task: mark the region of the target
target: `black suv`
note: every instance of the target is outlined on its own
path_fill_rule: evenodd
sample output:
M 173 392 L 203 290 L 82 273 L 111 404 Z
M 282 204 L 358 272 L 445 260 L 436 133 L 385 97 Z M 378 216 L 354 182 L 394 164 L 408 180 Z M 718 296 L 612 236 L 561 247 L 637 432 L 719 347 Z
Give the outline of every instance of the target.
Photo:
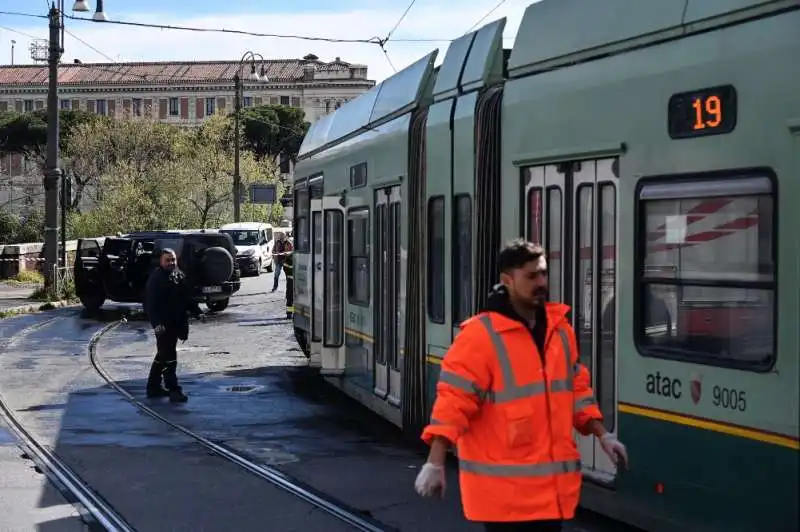
M 158 267 L 159 250 L 170 248 L 176 252 L 178 264 L 194 287 L 194 299 L 198 302 L 205 302 L 210 311 L 222 311 L 228 306 L 231 295 L 240 289 L 240 272 L 235 261 L 236 249 L 230 236 L 225 234 L 195 230 L 191 231 L 162 231 L 140 232 L 101 239 L 79 239 L 74 271 L 76 293 L 87 310 L 96 311 L 108 300 L 123 303 L 144 303 L 146 284 L 152 271 Z

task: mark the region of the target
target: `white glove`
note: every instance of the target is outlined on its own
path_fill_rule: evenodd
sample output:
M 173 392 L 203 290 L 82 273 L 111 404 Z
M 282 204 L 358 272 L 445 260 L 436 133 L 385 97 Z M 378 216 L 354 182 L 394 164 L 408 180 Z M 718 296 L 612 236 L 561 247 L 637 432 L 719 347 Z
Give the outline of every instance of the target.
M 608 455 L 611 460 L 615 465 L 619 465 L 619 460 L 621 457 L 624 467 L 627 468 L 628 462 L 628 457 L 626 448 L 617 438 L 615 434 L 611 433 L 605 433 L 600 439 L 600 443 L 604 452 Z
M 445 495 L 446 483 L 444 467 L 435 465 L 427 461 L 422 467 L 415 481 L 415 489 L 418 494 L 424 497 L 430 497 L 437 495 L 441 498 Z

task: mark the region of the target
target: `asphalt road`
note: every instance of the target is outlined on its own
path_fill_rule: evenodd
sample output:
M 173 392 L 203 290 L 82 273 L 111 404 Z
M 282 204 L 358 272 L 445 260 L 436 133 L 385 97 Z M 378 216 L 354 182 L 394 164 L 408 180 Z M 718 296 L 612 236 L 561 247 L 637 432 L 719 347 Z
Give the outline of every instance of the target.
M 466 531 L 483 529 L 464 522 L 459 501 L 456 470 L 449 471 L 449 489 L 444 501 L 423 500 L 415 494 L 412 483 L 424 459 L 423 450 L 403 442 L 397 429 L 317 379 L 296 345 L 289 322 L 285 320 L 283 281 L 278 292 L 270 294 L 272 274 L 244 280 L 243 288 L 224 312 L 210 316 L 205 323 L 193 323 L 189 341 L 179 345 L 179 376 L 190 401 L 184 405 L 145 399 L 145 379 L 156 346 L 148 323 L 132 320 L 102 336 L 96 347 L 97 360 L 123 388 L 168 419 L 289 476 L 382 523 L 403 531 Z M 27 325 L 58 316 L 56 320 L 12 339 L 0 354 L 0 394 L 25 426 L 64 460 L 138 530 L 234 530 L 238 531 L 347 530 L 353 529 L 299 499 L 209 452 L 185 435 L 142 414 L 98 375 L 88 361 L 87 342 L 104 324 L 66 309 L 35 316 L 0 320 L 0 343 Z M 11 434 L 0 426 L 0 530 L 81 530 L 83 526 L 75 509 L 24 459 Z M 586 513 L 569 529 L 592 532 L 625 531 L 626 527 Z

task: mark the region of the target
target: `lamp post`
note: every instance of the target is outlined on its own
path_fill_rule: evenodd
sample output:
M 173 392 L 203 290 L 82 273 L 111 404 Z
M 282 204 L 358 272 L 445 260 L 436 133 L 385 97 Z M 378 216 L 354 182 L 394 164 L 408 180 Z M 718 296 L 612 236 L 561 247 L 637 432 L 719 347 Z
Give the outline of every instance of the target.
M 66 264 L 65 225 L 66 188 L 59 165 L 59 109 L 58 86 L 58 67 L 63 50 L 64 30 L 64 0 L 53 1 L 49 13 L 49 39 L 48 62 L 49 70 L 47 108 L 47 144 L 46 169 L 44 174 L 45 204 L 45 229 L 44 233 L 45 275 L 47 287 L 53 289 L 56 282 L 55 273 L 58 262 L 59 210 L 59 181 L 61 181 L 61 198 L 62 220 L 61 257 L 65 268 Z M 77 0 L 71 9 L 76 12 L 87 12 L 90 8 L 85 0 Z M 102 5 L 102 0 L 98 0 L 97 10 L 93 19 L 99 21 L 106 20 Z
M 240 115 L 242 103 L 243 91 L 243 83 L 240 74 L 239 74 L 244 63 L 249 60 L 251 65 L 251 70 L 250 79 L 264 82 L 268 81 L 264 64 L 265 60 L 262 55 L 249 51 L 243 55 L 238 64 L 234 79 L 235 96 L 234 101 L 234 165 L 233 188 L 234 214 L 234 222 L 240 222 L 241 199 L 240 158 Z M 256 70 L 256 61 L 259 57 L 261 61 L 260 75 Z

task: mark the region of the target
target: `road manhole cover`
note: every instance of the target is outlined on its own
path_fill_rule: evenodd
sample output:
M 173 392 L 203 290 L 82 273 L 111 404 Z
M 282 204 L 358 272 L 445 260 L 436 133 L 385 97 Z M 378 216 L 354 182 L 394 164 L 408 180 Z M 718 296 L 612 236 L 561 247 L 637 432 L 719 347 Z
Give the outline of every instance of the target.
M 236 393 L 251 393 L 261 389 L 264 386 L 252 385 L 235 385 L 233 386 L 229 386 L 224 388 L 225 391 Z

